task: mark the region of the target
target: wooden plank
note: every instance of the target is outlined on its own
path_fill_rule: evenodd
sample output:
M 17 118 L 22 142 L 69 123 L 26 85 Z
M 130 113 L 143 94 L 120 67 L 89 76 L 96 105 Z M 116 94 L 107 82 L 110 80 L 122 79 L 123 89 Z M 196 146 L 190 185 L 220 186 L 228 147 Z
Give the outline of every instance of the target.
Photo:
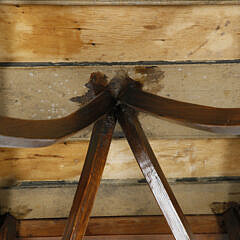
M 240 69 L 239 64 L 172 64 L 173 65 L 139 66 L 97 66 L 71 67 L 11 68 L 0 68 L 0 115 L 19 118 L 34 119 L 51 119 L 63 117 L 77 110 L 80 104 L 71 101 L 70 99 L 74 97 L 83 95 L 87 90 L 84 86 L 88 81 L 92 72 L 100 71 L 107 75 L 109 80 L 114 76 L 116 71 L 120 69 L 127 71 L 130 77 L 143 83 L 144 85 L 144 90 L 161 96 L 175 99 L 181 101 L 218 107 L 240 107 L 239 96 L 240 81 L 238 81 L 240 74 Z M 140 120 L 148 137 L 155 138 L 175 138 L 223 137 L 223 135 L 218 135 L 182 126 L 145 114 L 140 114 Z M 91 127 L 87 127 L 74 136 L 76 138 L 90 138 Z M 115 133 L 115 137 L 123 137 L 121 129 L 117 127 Z
M 112 217 L 90 218 L 89 224 L 86 232 L 86 236 L 113 235 L 137 235 L 160 234 L 169 234 L 170 230 L 163 216 L 147 216 L 143 217 Z M 22 220 L 18 225 L 18 237 L 52 237 L 61 236 L 63 233 L 63 229 L 66 221 L 63 219 L 53 220 Z M 203 233 L 208 234 L 219 233 L 223 233 L 225 230 L 219 226 L 219 222 L 222 222 L 222 218 L 219 216 L 208 215 L 202 216 L 186 216 L 192 228 L 194 233 Z
M 165 235 L 125 235 L 117 236 L 119 235 L 105 236 L 85 236 L 84 239 L 87 240 L 96 240 L 94 239 L 101 240 L 108 240 L 112 239 L 117 240 L 174 240 L 174 237 L 171 235 L 163 234 Z M 208 240 L 206 239 L 213 240 L 228 240 L 228 238 L 227 234 L 196 234 L 195 237 L 196 240 Z M 44 237 L 34 238 L 30 237 L 32 238 L 16 238 L 19 240 L 59 240 L 62 238 L 60 237 Z
M 151 140 L 150 143 L 164 172 L 168 178 L 188 178 L 230 176 L 239 176 L 240 172 L 238 165 L 240 139 L 196 139 L 192 140 L 188 139 L 182 140 L 162 140 Z M 68 180 L 78 180 L 84 161 L 88 145 L 88 141 L 81 141 L 77 142 L 60 143 L 49 147 L 36 149 L 14 149 L 0 148 L 0 181 L 2 186 L 21 181 L 45 181 Z M 125 140 L 114 140 L 112 143 L 106 165 L 103 175 L 103 179 L 141 179 L 142 175 L 127 144 Z
M 78 183 L 72 184 L 61 183 L 56 184 L 48 182 L 46 183 L 42 182 L 38 184 L 30 184 L 20 187 L 0 189 L 0 199 L 1 213 L 9 212 L 18 219 L 41 218 L 63 218 L 68 216 L 76 189 Z M 146 184 L 140 183 L 136 180 L 126 180 L 122 181 L 104 180 L 100 186 L 97 194 L 96 199 L 92 213 L 92 216 L 109 216 L 150 215 L 157 215 L 161 214 L 160 210 L 153 197 L 151 192 Z M 222 213 L 226 207 L 225 203 L 230 201 L 235 202 L 240 202 L 240 195 L 239 193 L 240 183 L 232 181 L 227 182 L 204 182 L 200 183 L 194 182 L 190 183 L 186 182 L 172 183 L 170 185 L 180 205 L 183 210 L 184 214 L 207 214 L 218 213 Z
M 23 5 L 27 4 L 27 5 L 31 4 L 32 5 L 38 4 L 43 5 L 71 5 L 76 6 L 103 5 L 107 6 L 111 5 L 116 6 L 125 6 L 138 5 L 136 6 L 143 5 L 151 6 L 162 5 L 212 5 L 210 4 L 219 5 L 230 5 L 239 4 L 239 0 L 98 0 L 96 1 L 92 0 L 1 0 L 0 4 L 4 4 L 17 5 L 15 4 Z
M 223 6 L 219 5 L 193 6 L 117 6 L 111 6 L 107 7 L 103 6 L 65 6 L 27 5 L 21 6 L 1 5 L 0 10 L 0 62 L 53 62 L 76 61 L 80 62 L 143 61 L 152 61 L 167 60 L 172 61 L 181 60 L 201 60 L 240 59 L 239 43 L 240 37 L 239 33 L 240 29 L 239 23 L 240 6 L 236 5 Z

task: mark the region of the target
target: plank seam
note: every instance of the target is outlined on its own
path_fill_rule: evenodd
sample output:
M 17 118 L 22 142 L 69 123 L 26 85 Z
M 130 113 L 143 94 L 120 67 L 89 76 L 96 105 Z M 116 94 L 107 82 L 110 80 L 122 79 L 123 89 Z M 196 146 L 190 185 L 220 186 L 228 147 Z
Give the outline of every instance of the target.
M 185 65 L 206 64 L 227 64 L 240 63 L 240 59 L 233 59 L 231 60 L 222 60 L 200 61 L 160 61 L 162 60 L 156 61 L 146 61 L 124 62 L 0 62 L 0 67 L 55 67 L 70 66 L 68 67 L 75 66 L 125 66 L 144 65 L 142 66 L 151 65 Z
M 13 189 L 32 188 L 39 188 L 37 187 L 46 188 L 44 187 L 49 188 L 73 186 L 77 186 L 78 182 L 79 181 L 72 181 L 63 180 L 59 181 L 29 181 L 19 182 L 15 184 L 17 185 L 7 186 L 2 186 L 0 189 Z M 196 184 L 202 183 L 209 184 L 214 183 L 233 182 L 240 183 L 240 176 L 225 176 L 223 177 L 214 177 L 192 178 L 186 178 L 172 179 L 168 179 L 169 183 L 174 184 L 181 184 L 185 183 Z M 103 184 L 120 185 L 137 185 L 144 184 L 145 186 L 146 182 L 145 179 L 126 179 L 122 180 L 108 179 L 103 179 L 101 183 Z

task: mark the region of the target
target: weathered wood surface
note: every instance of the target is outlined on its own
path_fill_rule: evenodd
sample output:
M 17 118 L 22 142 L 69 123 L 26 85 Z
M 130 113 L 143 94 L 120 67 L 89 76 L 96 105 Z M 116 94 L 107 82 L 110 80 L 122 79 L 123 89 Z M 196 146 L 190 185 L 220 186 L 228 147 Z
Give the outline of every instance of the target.
M 240 107 L 239 98 L 240 78 L 240 69 L 239 64 L 187 64 L 181 65 L 178 64 L 174 65 L 138 66 L 103 66 L 73 67 L 17 68 L 0 68 L 0 115 L 19 118 L 30 119 L 51 119 L 63 117 L 75 111 L 79 108 L 80 104 L 70 101 L 71 97 L 82 96 L 87 90 L 83 85 L 87 83 L 92 72 L 100 71 L 107 75 L 109 80 L 114 76 L 115 72 L 120 69 L 127 71 L 130 77 L 143 83 L 144 85 L 144 90 L 161 96 L 187 102 L 218 107 Z M 204 131 L 196 130 L 165 121 L 146 114 L 140 114 L 140 120 L 148 137 L 155 138 L 168 138 L 219 137 L 224 136 L 209 133 Z M 89 138 L 92 128 L 88 127 L 73 137 Z M 115 137 L 122 136 L 121 129 L 117 127 Z
M 20 4 L 18 5 L 29 4 L 54 5 L 72 5 L 77 6 L 102 5 L 109 6 L 107 5 L 116 6 L 123 6 L 138 5 L 136 6 L 142 5 L 146 5 L 148 6 L 155 5 L 153 6 L 160 5 L 208 5 L 212 4 L 217 5 L 230 5 L 240 4 L 239 0 L 0 0 L 0 4 L 9 4 L 13 5 Z
M 41 182 L 37 185 L 32 184 L 24 187 L 17 187 L 9 189 L 0 189 L 0 199 L 1 213 L 9 212 L 18 219 L 41 218 L 60 218 L 67 217 L 70 211 L 77 184 L 65 184 L 60 182 L 53 184 Z M 92 213 L 92 216 L 114 216 L 145 215 L 159 215 L 159 208 L 154 199 L 151 192 L 146 184 L 135 181 L 126 180 L 122 181 L 104 180 L 99 188 Z M 225 201 L 240 202 L 240 197 L 239 193 L 240 183 L 232 181 L 226 182 L 215 182 L 208 181 L 200 183 L 194 182 L 190 183 L 186 182 L 170 183 L 172 189 L 180 205 L 183 210 L 184 214 L 213 214 L 213 211 L 217 213 L 222 213 L 226 207 Z
M 239 22 L 240 6 L 236 5 L 222 6 L 218 5 L 194 6 L 118 6 L 46 6 L 26 5 L 22 6 L 0 5 L 0 62 L 62 62 L 67 61 L 90 62 L 101 61 L 99 62 L 144 61 L 167 60 L 171 61 L 182 60 L 197 60 L 240 59 L 239 45 L 240 37 L 239 33 L 240 29 Z
M 170 230 L 163 216 L 147 216 L 143 217 L 105 217 L 91 218 L 86 232 L 86 236 L 96 236 L 103 235 L 107 236 L 116 235 L 136 235 L 159 234 L 169 234 Z M 43 237 L 47 236 L 52 237 L 61 236 L 63 233 L 63 228 L 66 221 L 65 219 L 56 219 L 48 220 L 42 219 L 44 220 L 23 220 L 19 222 L 18 227 L 18 236 L 23 238 L 28 237 Z M 225 231 L 221 225 L 222 219 L 221 217 L 211 216 L 208 215 L 204 216 L 186 216 L 193 229 L 194 233 L 203 233 L 207 234 L 220 233 L 224 233 Z
M 161 140 L 151 140 L 150 143 L 167 178 L 180 178 L 230 176 L 239 176 L 240 172 L 239 167 L 240 139 L 203 139 L 165 140 Z M 83 165 L 87 150 L 88 141 L 82 141 L 78 142 L 72 142 L 57 144 L 49 147 L 38 149 L 12 149 L 0 148 L 0 182 L 2 186 L 12 182 L 23 181 L 44 181 L 67 180 L 78 180 Z M 131 179 L 129 178 L 141 179 L 142 175 L 127 144 L 126 140 L 113 140 L 103 175 L 103 179 Z
M 119 108 L 117 112 L 117 118 L 125 134 L 126 138 L 142 172 L 152 192 L 154 197 L 163 213 L 174 236 L 176 240 L 193 240 L 194 238 L 188 222 L 187 221 L 172 191 L 153 151 L 145 135 L 140 123 L 134 110 L 122 105 Z

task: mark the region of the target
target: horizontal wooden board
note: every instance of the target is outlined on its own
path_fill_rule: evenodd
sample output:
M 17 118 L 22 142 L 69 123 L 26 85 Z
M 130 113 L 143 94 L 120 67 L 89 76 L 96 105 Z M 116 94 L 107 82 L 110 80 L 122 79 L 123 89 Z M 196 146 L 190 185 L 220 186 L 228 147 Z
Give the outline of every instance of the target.
M 240 59 L 240 50 L 239 46 L 240 38 L 240 28 L 239 24 L 240 6 L 236 5 L 176 6 L 94 6 L 78 6 L 16 5 L 0 5 L 0 62 L 53 62 L 76 61 L 99 62 L 144 61 L 167 60 L 171 61 L 182 60 L 202 60 L 235 59 Z
M 187 140 L 151 140 L 150 142 L 162 168 L 168 178 L 191 178 L 225 176 L 240 176 L 239 166 L 240 144 L 240 139 L 189 139 Z M 18 181 L 33 181 L 66 180 L 78 180 L 85 158 L 88 145 L 88 141 L 81 141 L 79 142 L 71 142 L 54 145 L 50 147 L 35 149 L 10 149 L 0 148 L 0 179 L 3 185 L 14 183 Z M 143 178 L 142 174 L 126 141 L 124 140 L 116 140 L 112 142 L 103 175 L 103 179 L 139 179 Z
M 138 5 L 136 6 L 143 5 L 152 6 L 161 5 L 204 5 L 208 5 L 212 4 L 217 5 L 225 5 L 240 4 L 239 0 L 0 0 L 0 4 L 4 4 L 17 5 L 15 4 L 23 5 L 27 4 L 28 6 L 29 4 L 36 5 L 34 4 L 41 5 L 68 5 L 79 6 L 100 5 L 109 6 L 107 5 L 116 6 L 125 6 Z
M 0 68 L 0 114 L 13 117 L 32 119 L 51 119 L 66 116 L 79 108 L 80 104 L 71 102 L 70 98 L 82 95 L 88 90 L 83 85 L 87 83 L 92 72 L 100 71 L 107 75 L 109 80 L 121 69 L 127 71 L 130 77 L 143 83 L 146 91 L 162 96 L 188 102 L 219 107 L 240 107 L 239 95 L 240 83 L 240 63 L 234 63 L 230 64 L 182 64 L 139 66 L 95 66 L 67 67 L 52 67 L 8 68 Z M 146 114 L 140 113 L 140 120 L 148 137 L 156 139 L 163 138 L 188 138 L 211 137 L 226 137 L 222 135 L 218 135 L 174 124 Z M 75 138 L 90 138 L 91 127 L 88 127 L 75 136 Z M 115 137 L 122 137 L 123 133 L 118 126 L 115 131 Z
M 89 224 L 86 232 L 86 236 L 94 236 L 105 235 L 105 237 L 110 235 L 140 235 L 163 234 L 167 234 L 171 233 L 169 228 L 163 216 L 147 216 L 143 217 L 112 217 L 90 218 Z M 19 222 L 18 229 L 18 237 L 54 237 L 61 236 L 63 232 L 66 219 L 56 219 L 48 220 L 42 219 L 44 220 L 23 220 Z M 205 215 L 207 216 L 187 216 L 187 220 L 188 220 L 193 232 L 197 234 L 201 233 L 210 234 L 217 233 L 221 233 L 225 232 L 224 228 L 220 225 L 222 222 L 222 218 L 220 217 Z
M 9 212 L 17 218 L 20 219 L 45 218 L 62 218 L 68 216 L 76 189 L 78 183 L 72 184 L 68 184 L 60 183 L 56 184 L 44 183 L 42 181 L 40 185 L 31 185 L 19 187 L 0 189 L 0 213 L 4 213 Z M 92 216 L 129 216 L 133 215 L 137 216 L 146 215 L 160 215 L 161 212 L 147 184 L 131 180 L 120 181 L 104 180 L 100 185 L 92 213 Z M 172 183 L 170 185 L 182 209 L 185 214 L 206 214 L 221 213 L 225 210 L 227 206 L 226 202 L 240 202 L 240 196 L 239 192 L 240 182 L 227 181 L 225 182 L 187 183 L 188 182 Z
M 175 239 L 172 235 L 168 234 L 164 234 L 160 235 L 120 235 L 100 236 L 86 236 L 85 235 L 84 240 L 173 240 Z M 194 236 L 196 240 L 229 240 L 228 235 L 226 234 L 195 234 Z M 19 240 L 60 240 L 63 238 L 61 237 L 33 237 L 28 238 L 16 238 Z

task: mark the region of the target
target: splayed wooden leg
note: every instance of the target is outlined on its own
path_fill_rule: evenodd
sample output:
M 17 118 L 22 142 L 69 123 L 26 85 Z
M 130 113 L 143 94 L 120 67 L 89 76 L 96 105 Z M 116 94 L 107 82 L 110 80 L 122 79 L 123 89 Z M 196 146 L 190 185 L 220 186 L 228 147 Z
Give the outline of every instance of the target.
M 171 229 L 176 240 L 190 240 L 194 239 L 191 231 L 189 226 L 175 197 L 161 169 L 148 141 L 146 137 L 135 113 L 133 110 L 127 107 L 121 106 L 119 109 L 117 116 L 119 122 L 125 134 L 130 146 L 141 169 L 157 202 L 161 209 Z
M 2 224 L 0 224 L 0 240 L 15 240 L 16 238 L 16 230 L 17 220 L 12 216 L 8 214 L 6 215 L 1 217 L 0 222 L 1 220 Z
M 99 186 L 105 164 L 113 133 L 116 121 L 114 116 L 109 114 L 110 115 L 105 115 L 95 123 L 92 134 L 87 154 L 84 165 L 75 196 L 70 214 L 65 230 L 63 237 L 63 240 L 78 240 L 82 239 L 85 233 L 87 226 L 89 218 L 93 205 L 97 190 Z
M 223 215 L 224 221 L 228 235 L 230 240 L 239 240 L 240 238 L 240 205 L 235 205 L 237 206 L 230 207 Z

